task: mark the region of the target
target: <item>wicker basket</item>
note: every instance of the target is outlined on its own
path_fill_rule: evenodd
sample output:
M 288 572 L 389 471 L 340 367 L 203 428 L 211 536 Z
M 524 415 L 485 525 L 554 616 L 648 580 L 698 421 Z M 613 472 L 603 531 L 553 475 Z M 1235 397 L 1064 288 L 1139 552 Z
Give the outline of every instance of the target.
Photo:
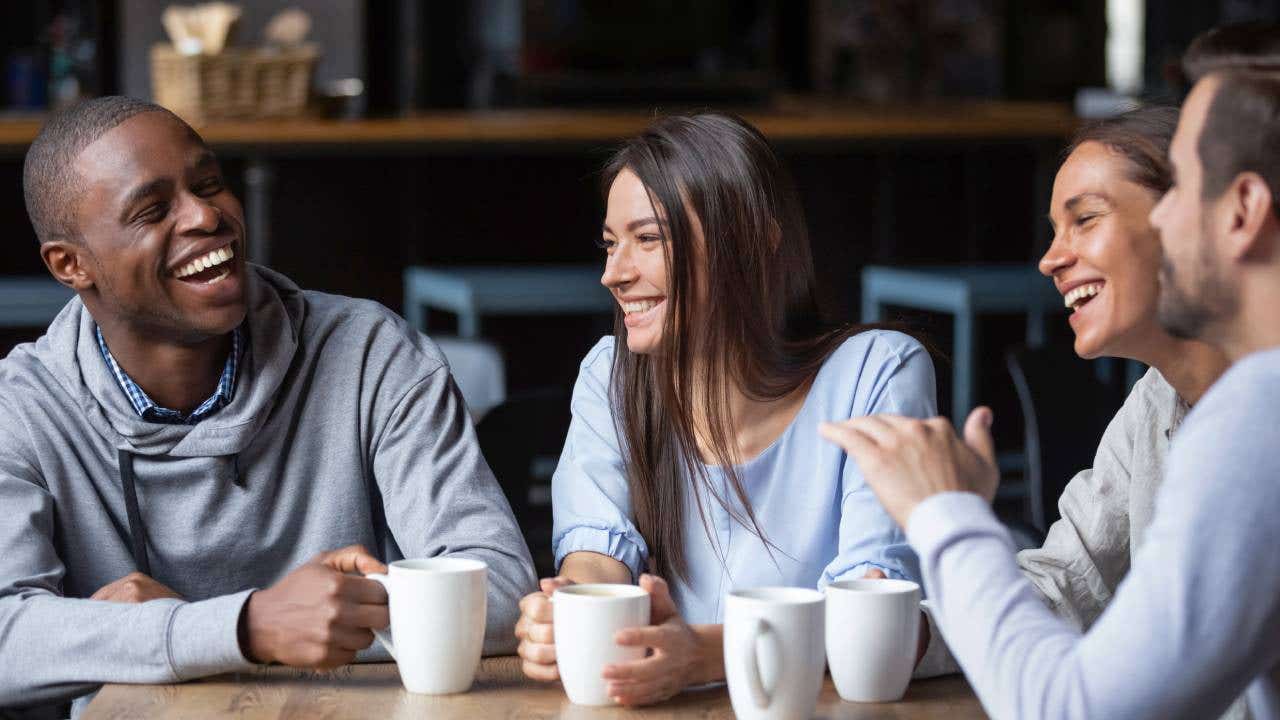
M 283 50 L 229 49 L 215 55 L 186 55 L 178 53 L 170 44 L 159 44 L 152 47 L 151 58 L 153 94 L 156 102 L 194 124 L 212 120 L 298 117 L 306 112 L 312 75 L 318 53 L 315 46 L 307 45 Z

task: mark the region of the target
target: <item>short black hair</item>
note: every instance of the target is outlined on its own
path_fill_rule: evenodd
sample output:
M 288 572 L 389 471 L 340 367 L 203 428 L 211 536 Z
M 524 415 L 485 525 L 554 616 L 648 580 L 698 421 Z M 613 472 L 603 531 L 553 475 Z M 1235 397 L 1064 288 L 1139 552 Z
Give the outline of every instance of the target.
M 23 171 L 23 192 L 27 211 L 40 243 L 58 240 L 75 240 L 79 237 L 73 225 L 73 214 L 82 186 L 74 170 L 74 161 L 84 149 L 110 130 L 134 116 L 149 112 L 163 112 L 183 122 L 175 115 L 157 104 L 125 96 L 106 96 L 80 102 L 55 114 L 46 122 L 26 153 Z
M 1206 31 L 1194 38 L 1183 55 L 1182 63 L 1183 73 L 1191 85 L 1212 72 L 1223 70 L 1280 71 L 1280 23 L 1257 21 L 1219 26 Z

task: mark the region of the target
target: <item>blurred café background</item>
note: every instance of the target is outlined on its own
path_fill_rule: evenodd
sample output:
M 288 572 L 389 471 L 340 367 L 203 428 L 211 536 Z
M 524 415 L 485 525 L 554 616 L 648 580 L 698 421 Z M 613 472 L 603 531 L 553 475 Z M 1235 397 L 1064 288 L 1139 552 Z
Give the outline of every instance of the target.
M 0 218 L 9 240 L 0 246 L 0 352 L 38 336 L 69 295 L 45 275 L 21 196 L 22 156 L 46 113 L 84 97 L 116 93 L 154 99 L 189 119 L 213 146 L 247 212 L 250 259 L 281 270 L 305 288 L 368 297 L 397 310 L 442 343 L 478 426 L 483 447 L 527 531 L 544 574 L 549 566 L 548 480 L 568 423 L 568 396 L 581 356 L 613 324 L 609 296 L 597 285 L 603 257 L 595 245 L 604 209 L 596 171 L 613 145 L 659 113 L 708 109 L 738 112 L 764 130 L 791 169 L 805 205 L 825 308 L 835 320 L 899 320 L 927 334 L 935 342 L 940 412 L 957 417 L 978 401 L 995 406 L 1002 457 L 1001 512 L 1032 538 L 1056 517 L 1056 495 L 1073 473 L 1089 465 L 1099 436 L 1140 368 L 1075 359 L 1060 299 L 1034 266 L 1049 241 L 1048 200 L 1061 149 L 1082 118 L 1112 114 L 1136 101 L 1177 101 L 1186 90 L 1176 61 L 1192 36 L 1220 22 L 1278 18 L 1280 0 L 1201 0 L 1192 3 L 1134 0 L 441 0 L 246 0 L 191 9 L 156 0 L 66 0 L 4 3 L 0 42 L 4 81 L 0 112 Z

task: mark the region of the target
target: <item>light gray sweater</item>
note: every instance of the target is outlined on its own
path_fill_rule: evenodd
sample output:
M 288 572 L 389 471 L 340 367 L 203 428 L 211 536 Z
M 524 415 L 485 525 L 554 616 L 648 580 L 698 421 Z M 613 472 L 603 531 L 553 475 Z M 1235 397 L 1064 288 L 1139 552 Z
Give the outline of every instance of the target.
M 940 628 L 988 712 L 995 718 L 1203 719 L 1215 717 L 1243 692 L 1256 718 L 1280 719 L 1280 519 L 1280 458 L 1274 450 L 1280 441 L 1280 349 L 1269 349 L 1239 360 L 1206 394 L 1186 418 L 1175 439 L 1151 521 L 1145 529 L 1143 545 L 1104 611 L 1085 633 L 1047 608 L 1014 558 L 1012 541 L 983 498 L 969 493 L 940 493 L 919 504 L 908 519 L 908 537 L 919 555 Z
M 1043 601 L 1058 615 L 1082 631 L 1087 630 L 1107 607 L 1141 547 L 1154 514 L 1156 497 L 1165 475 L 1165 466 L 1174 436 L 1190 408 L 1156 369 L 1152 367 L 1135 385 L 1103 434 L 1091 468 L 1080 471 L 1065 487 L 1057 505 L 1061 516 L 1050 528 L 1043 546 L 1018 552 L 1017 563 Z M 931 617 L 931 643 L 916 675 L 923 677 L 959 671 Z M 1242 697 L 1223 716 L 1223 720 L 1248 720 L 1251 716 Z
M 479 559 L 490 565 L 486 653 L 510 651 L 518 599 L 536 586 L 528 551 L 501 491 L 481 455 L 470 421 L 443 358 L 431 342 L 377 303 L 300 290 L 278 273 L 250 266 L 248 345 L 231 404 L 196 425 L 162 425 L 141 420 L 110 373 L 95 341 L 93 320 L 77 298 L 68 304 L 39 341 L 17 347 L 0 365 L 0 708 L 55 702 L 83 695 L 104 682 L 169 683 L 249 667 L 237 642 L 237 619 L 251 590 L 269 586 L 319 552 L 359 542 L 386 559 L 450 555 Z M 187 599 L 128 604 L 86 600 L 95 590 L 135 570 L 117 456 L 120 449 L 133 454 L 141 517 L 153 576 Z

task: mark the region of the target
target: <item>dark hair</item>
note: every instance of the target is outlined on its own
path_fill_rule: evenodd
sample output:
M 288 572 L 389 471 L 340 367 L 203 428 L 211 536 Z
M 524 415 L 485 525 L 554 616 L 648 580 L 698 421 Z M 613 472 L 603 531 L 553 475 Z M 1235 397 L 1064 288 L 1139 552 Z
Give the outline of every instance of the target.
M 1159 198 L 1172 186 L 1172 171 L 1169 159 L 1169 148 L 1178 120 L 1178 108 L 1170 106 L 1154 105 L 1139 108 L 1086 124 L 1077 131 L 1064 154 L 1068 156 L 1084 143 L 1096 142 L 1123 156 L 1129 167 L 1129 179 L 1150 190 Z
M 709 538 L 714 543 L 700 489 L 773 550 L 760 528 L 735 467 L 733 420 L 727 403 L 731 386 L 759 401 L 785 397 L 812 379 L 832 350 L 863 327 L 827 325 L 820 317 L 814 293 L 815 275 L 805 223 L 795 187 L 762 134 L 743 120 L 723 113 L 662 117 L 615 152 L 603 171 L 604 196 L 622 170 L 633 171 L 647 190 L 656 215 L 666 214 L 667 311 L 661 350 L 649 356 L 630 353 L 625 343 L 627 331 L 621 310 L 615 312 L 615 351 L 611 390 L 615 422 L 623 446 L 634 519 L 649 548 L 652 568 L 663 576 L 685 578 L 684 497 L 686 478 L 694 484 L 693 496 Z M 707 458 L 725 473 L 731 501 L 710 482 L 697 450 L 694 411 L 705 412 Z M 700 222 L 706 245 L 694 252 L 693 216 Z
M 107 96 L 81 102 L 55 114 L 45 123 L 26 153 L 23 171 L 23 187 L 26 209 L 39 241 L 43 243 L 61 239 L 75 240 L 79 237 L 72 224 L 77 198 L 82 190 L 80 180 L 74 170 L 74 161 L 83 150 L 107 132 L 135 115 L 148 112 L 164 112 L 176 118 L 167 110 L 152 103 L 124 96 Z
M 1186 78 L 1193 84 L 1210 73 L 1226 69 L 1249 70 L 1280 70 L 1280 25 L 1272 22 L 1248 22 L 1212 28 L 1194 38 L 1183 55 L 1182 66 Z
M 1202 198 L 1208 199 L 1220 196 L 1238 175 L 1245 172 L 1253 172 L 1263 177 L 1272 195 L 1272 209 L 1280 216 L 1280 150 L 1280 74 L 1231 70 L 1214 74 L 1221 79 L 1206 113 L 1197 146 L 1202 168 Z

